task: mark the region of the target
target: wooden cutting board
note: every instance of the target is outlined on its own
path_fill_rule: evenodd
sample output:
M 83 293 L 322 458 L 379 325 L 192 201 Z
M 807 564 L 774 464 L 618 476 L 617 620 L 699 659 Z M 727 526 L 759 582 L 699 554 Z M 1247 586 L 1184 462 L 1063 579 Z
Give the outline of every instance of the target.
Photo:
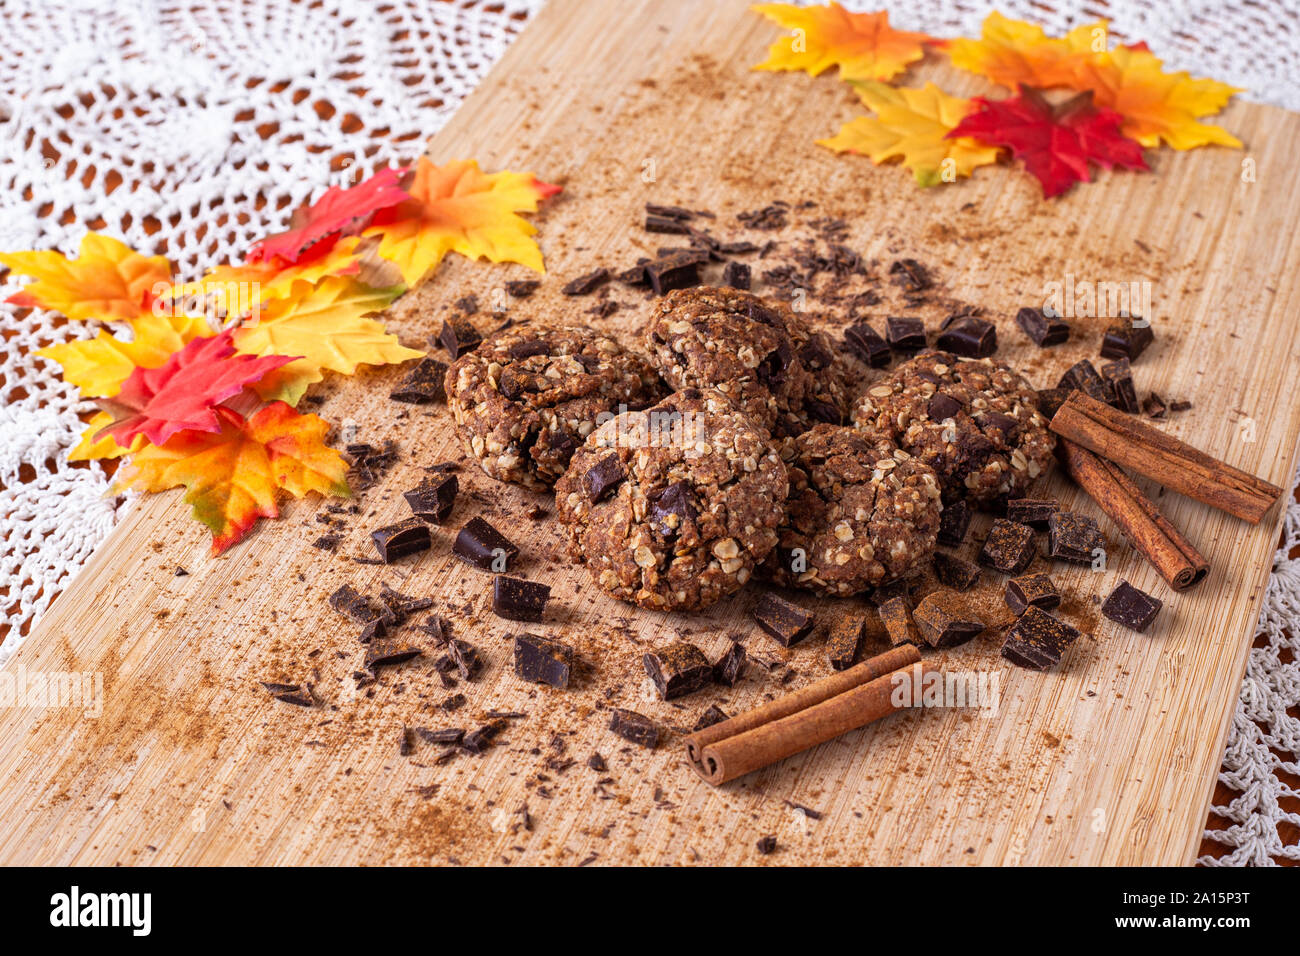
M 786 655 L 748 623 L 753 590 L 697 616 L 649 614 L 608 600 L 566 563 L 556 526 L 523 515 L 546 500 L 465 469 L 455 525 L 481 512 L 524 547 L 527 576 L 553 584 L 559 610 L 545 631 L 577 645 L 585 665 L 578 687 L 565 693 L 520 683 L 509 668 L 509 626 L 487 610 L 488 578 L 449 558 L 450 532 L 437 532 L 433 552 L 385 569 L 351 560 L 372 555 L 367 530 L 401 517 L 422 465 L 459 456 L 444 409 L 407 409 L 386 400 L 397 369 L 326 382 L 319 413 L 333 422 L 356 421 L 360 440 L 400 442 L 403 461 L 361 500 L 337 556 L 314 549 L 323 502 L 295 502 L 221 559 L 208 557 L 208 538 L 175 493 L 143 499 L 66 591 L 6 669 L 12 675 L 77 671 L 102 677 L 98 711 L 12 707 L 0 715 L 0 860 L 9 863 L 872 863 L 1189 863 L 1196 849 L 1275 546 L 1280 511 L 1255 528 L 1170 493 L 1160 499 L 1169 516 L 1211 558 L 1213 573 L 1195 592 L 1174 596 L 1102 519 L 1113 545 L 1107 572 L 1055 567 L 1071 618 L 1089 631 L 1057 671 L 1038 675 L 1003 665 L 992 634 L 935 658 L 945 669 L 997 672 L 1003 696 L 994 716 L 953 708 L 900 715 L 715 791 L 681 763 L 679 733 L 653 753 L 625 744 L 607 731 L 609 705 L 640 709 L 671 729 L 689 727 L 709 702 L 734 712 L 827 673 L 819 638 Z M 713 209 L 719 235 L 741 237 L 735 214 L 777 200 L 812 202 L 772 237 L 788 244 L 817 217 L 844 217 L 848 243 L 882 273 L 901 255 L 929 264 L 945 297 L 981 305 L 1000 322 L 1002 353 L 1044 387 L 1080 357 L 1095 357 L 1105 319 L 1077 319 L 1075 341 L 1044 357 L 1013 328 L 1015 309 L 1042 300 L 1046 281 L 1151 281 L 1157 343 L 1136 365 L 1139 388 L 1195 402 L 1165 429 L 1279 485 L 1290 480 L 1300 418 L 1293 385 L 1300 362 L 1300 193 L 1293 188 L 1300 116 L 1236 102 L 1221 119 L 1249 148 L 1151 152 L 1151 175 L 1116 174 L 1047 203 L 1033 180 L 1014 168 L 981 169 L 972 181 L 919 192 L 901 172 L 813 145 L 860 111 L 846 87 L 826 78 L 751 72 L 777 31 L 738 3 L 626 0 L 620 6 L 552 0 L 429 148 L 436 159 L 476 156 L 486 168 L 530 169 L 566 189 L 536 221 L 551 275 L 534 298 L 511 305 L 512 316 L 578 320 L 632 336 L 649 308 L 639 293 L 615 288 L 626 308 L 603 321 L 585 313 L 593 301 L 560 296 L 560 284 L 600 264 L 621 268 L 660 243 L 639 228 L 645 201 Z M 459 687 L 468 704 L 451 715 L 429 660 L 415 661 L 358 692 L 350 676 L 360 658 L 353 627 L 328 609 L 324 599 L 342 583 L 430 595 L 489 662 L 482 679 Z M 775 669 L 755 667 L 738 689 L 697 694 L 678 708 L 648 698 L 638 659 L 646 647 L 684 633 L 714 655 L 734 632 Z M 437 327 L 451 302 L 472 291 L 483 301 L 522 269 L 453 260 L 393 310 L 388 322 L 413 344 Z M 398 756 L 401 726 L 477 726 L 489 708 L 524 711 L 490 752 L 435 766 L 432 746 Z M 1157 628 L 1143 637 L 1099 619 L 1090 596 L 1106 594 L 1121 576 L 1167 601 Z M 270 701 L 257 681 L 314 679 L 323 706 L 311 711 Z M 933 62 L 917 72 L 957 93 L 984 92 L 980 81 Z M 1072 505 L 1076 494 L 1056 476 L 1040 488 Z M 778 852 L 759 858 L 754 842 L 774 833 Z M 932 328 L 944 313 L 930 304 L 917 310 Z M 586 766 L 598 751 L 609 769 Z

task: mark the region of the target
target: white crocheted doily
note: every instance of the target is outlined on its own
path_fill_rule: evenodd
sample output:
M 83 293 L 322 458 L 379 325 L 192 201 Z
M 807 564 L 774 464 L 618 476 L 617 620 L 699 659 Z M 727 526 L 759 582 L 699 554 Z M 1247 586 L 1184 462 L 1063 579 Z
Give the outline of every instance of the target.
M 198 0 L 184 4 L 147 0 L 2 0 L 0 15 L 0 250 L 57 248 L 71 254 L 89 225 L 122 237 L 136 248 L 169 256 L 184 276 L 242 256 L 254 238 L 285 228 L 289 213 L 328 186 L 387 163 L 408 160 L 443 123 L 540 5 L 540 0 L 313 0 Z M 7 305 L 0 312 L 0 579 L 8 628 L 0 649 L 2 662 L 128 507 L 126 500 L 106 498 L 107 479 L 98 465 L 71 467 L 64 458 L 83 426 L 76 415 L 86 407 L 33 352 L 44 345 L 94 333 L 88 324 L 67 324 L 39 311 L 21 318 Z M 1300 771 L 1276 754 L 1300 754 L 1300 722 L 1285 713 L 1300 699 L 1300 642 L 1287 631 L 1300 617 L 1300 562 L 1287 556 L 1300 542 L 1300 505 L 1288 509 L 1285 545 L 1279 552 L 1224 760 L 1222 780 L 1241 796 L 1214 811 L 1232 824 L 1208 835 L 1232 850 L 1218 863 L 1266 863 L 1281 856 L 1300 860 L 1300 847 L 1282 847 L 1277 825 L 1300 817 L 1280 810 L 1279 798 L 1300 796 L 1278 780 L 1273 770 Z M 1171 66 L 1247 87 L 1249 99 L 1300 109 L 1300 44 L 1290 0 L 1163 2 L 1157 0 L 1101 0 L 1080 4 L 1010 0 L 995 4 L 1005 15 L 1039 21 L 1053 34 L 1103 14 L 1120 41 L 1146 40 Z M 896 25 L 942 36 L 974 35 L 994 3 L 908 0 L 889 4 Z M 0 287 L 0 298 L 18 286 L 11 276 Z M 849 8 L 875 9 L 878 0 L 856 1 Z

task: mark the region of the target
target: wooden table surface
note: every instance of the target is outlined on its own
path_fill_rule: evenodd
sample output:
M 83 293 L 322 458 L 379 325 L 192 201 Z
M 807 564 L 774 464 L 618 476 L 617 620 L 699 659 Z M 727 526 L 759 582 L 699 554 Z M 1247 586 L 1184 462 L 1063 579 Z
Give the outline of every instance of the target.
M 460 457 L 445 409 L 406 410 L 385 397 L 400 371 L 376 370 L 322 387 L 319 415 L 357 423 L 361 440 L 399 442 L 402 461 L 360 500 L 337 556 L 312 549 L 324 503 L 298 502 L 220 559 L 175 494 L 148 497 L 107 541 L 6 668 L 10 675 L 75 671 L 102 677 L 97 708 L 12 708 L 0 715 L 0 861 L 36 863 L 1188 863 L 1195 853 L 1272 556 L 1280 511 L 1254 528 L 1170 493 L 1160 504 L 1212 561 L 1211 576 L 1192 593 L 1173 596 L 1107 522 L 1109 570 L 1051 569 L 1071 596 L 1062 612 L 1088 632 L 1057 671 L 1037 675 L 1003 665 L 993 634 L 932 658 L 947 670 L 997 673 L 1002 697 L 994 715 L 945 709 L 900 715 L 715 791 L 681 764 L 679 735 L 710 702 L 735 712 L 827 673 L 819 638 L 784 653 L 748 623 L 756 588 L 695 616 L 651 614 L 611 602 L 567 563 L 555 523 L 522 517 L 547 500 L 464 469 L 455 525 L 480 512 L 524 546 L 526 575 L 553 585 L 558 611 L 543 629 L 577 646 L 584 665 L 576 688 L 564 693 L 521 683 L 509 670 L 509 625 L 487 610 L 487 577 L 449 558 L 450 533 L 437 533 L 432 553 L 387 568 L 369 565 L 368 531 L 406 513 L 401 495 L 430 463 Z M 633 339 L 649 307 L 637 292 L 614 290 L 626 308 L 599 320 L 558 286 L 598 264 L 621 268 L 661 243 L 638 226 L 645 201 L 713 209 L 718 234 L 745 236 L 734 215 L 777 199 L 809 205 L 772 237 L 787 245 L 811 234 L 823 216 L 849 222 L 845 243 L 879 266 L 912 255 L 933 268 L 943 295 L 917 310 L 933 329 L 946 301 L 977 303 L 998 320 L 1003 356 L 1045 387 L 1078 358 L 1094 356 L 1105 320 L 1080 318 L 1070 345 L 1039 354 L 1013 328 L 1015 309 L 1041 300 L 1046 280 L 1151 281 L 1157 342 L 1135 368 L 1140 388 L 1195 402 L 1165 429 L 1279 485 L 1290 479 L 1300 417 L 1292 386 L 1300 360 L 1299 195 L 1289 187 L 1300 118 L 1276 109 L 1234 103 L 1222 118 L 1249 149 L 1150 153 L 1151 175 L 1111 174 L 1052 203 L 1017 169 L 983 169 L 971 181 L 918 193 L 903 173 L 813 145 L 861 110 L 835 81 L 750 72 L 775 34 L 742 3 L 628 0 L 614 19 L 599 5 L 553 0 L 429 148 L 436 160 L 473 155 L 487 168 L 530 169 L 566 189 L 537 219 L 551 275 L 535 297 L 510 305 L 511 317 L 585 322 Z M 361 655 L 352 629 L 324 601 L 343 582 L 374 591 L 383 583 L 430 597 L 488 660 L 482 679 L 460 686 L 467 705 L 450 715 L 428 655 L 358 691 L 351 677 Z M 734 633 L 764 660 L 737 689 L 701 693 L 673 707 L 649 697 L 638 660 L 646 647 L 685 635 L 715 655 Z M 455 300 L 474 292 L 483 300 L 523 270 L 452 260 L 387 317 L 409 343 L 422 342 Z M 434 765 L 429 747 L 401 757 L 396 744 L 402 726 L 475 726 L 493 708 L 526 712 L 487 754 Z M 1094 602 L 1123 577 L 1167 601 L 1150 635 L 1128 633 L 1098 617 Z M 606 730 L 610 705 L 645 711 L 671 732 L 653 753 L 625 744 Z M 314 679 L 323 705 L 307 710 L 270 701 L 257 681 Z M 957 94 L 983 91 L 979 81 L 933 62 L 917 72 Z M 808 602 L 823 614 L 868 613 L 865 601 Z M 1055 475 L 1037 490 L 1074 505 L 1077 494 Z M 778 852 L 759 858 L 754 841 L 775 833 Z M 1255 161 L 1256 182 L 1242 182 L 1242 159 Z M 992 609 L 998 581 L 976 593 Z M 586 766 L 592 752 L 604 756 L 606 772 Z

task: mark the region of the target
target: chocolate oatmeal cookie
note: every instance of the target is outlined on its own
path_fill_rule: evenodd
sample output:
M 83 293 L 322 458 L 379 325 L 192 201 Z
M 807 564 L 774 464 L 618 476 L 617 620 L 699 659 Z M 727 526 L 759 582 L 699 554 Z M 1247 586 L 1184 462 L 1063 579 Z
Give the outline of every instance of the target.
M 596 426 L 598 417 L 618 410 L 620 405 L 633 409 L 646 407 L 663 394 L 656 374 L 645 358 L 629 351 L 610 338 L 585 328 L 523 325 L 500 331 L 460 358 L 446 372 L 445 389 L 464 450 L 492 477 L 539 490 L 553 484 L 566 469 L 570 456 Z
M 838 366 L 833 368 L 833 354 L 823 336 L 814 332 L 788 307 L 736 289 L 704 287 L 672 291 L 658 303 L 645 331 L 647 345 L 664 379 L 674 388 L 715 388 L 724 393 L 757 424 L 780 436 L 800 433 L 816 421 L 842 422 L 845 408 L 845 391 Z
M 941 510 L 939 481 L 931 468 L 899 448 L 887 437 L 859 429 L 822 424 L 781 444 L 781 455 L 787 466 L 790 486 L 786 517 L 778 530 L 779 544 L 764 566 L 764 571 L 775 583 L 832 596 L 850 595 L 909 574 L 933 554 Z
M 616 597 L 652 609 L 681 610 L 702 608 L 740 589 L 775 546 L 787 492 L 786 470 L 766 433 L 716 390 L 686 389 L 645 411 L 624 413 L 598 427 L 573 456 L 569 469 L 556 485 L 557 511 L 569 534 L 571 555 L 584 564 L 600 587 Z
M 931 466 L 938 475 L 946 504 L 963 499 L 980 508 L 996 508 L 1008 498 L 1022 497 L 1031 482 L 1048 468 L 1055 440 L 1036 404 L 1037 393 L 1016 370 L 989 359 L 964 359 L 942 351 L 927 351 L 898 366 L 891 375 L 866 389 L 854 412 L 854 423 L 891 436 L 901 448 Z

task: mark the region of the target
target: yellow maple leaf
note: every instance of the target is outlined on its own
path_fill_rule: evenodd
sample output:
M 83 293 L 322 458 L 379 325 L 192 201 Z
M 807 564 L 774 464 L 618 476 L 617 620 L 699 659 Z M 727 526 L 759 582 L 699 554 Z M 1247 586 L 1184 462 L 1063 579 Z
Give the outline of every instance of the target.
M 866 81 L 853 83 L 865 105 L 878 114 L 873 117 L 859 117 L 842 126 L 836 136 L 817 142 L 837 152 L 849 151 L 868 156 L 876 165 L 900 158 L 920 186 L 929 186 L 967 176 L 976 168 L 997 161 L 999 150 L 966 137 L 947 139 L 947 135 L 973 108 L 971 101 L 947 95 L 931 82 L 920 88 L 897 88 L 880 83 Z
M 373 289 L 351 277 L 328 277 L 315 284 L 302 280 L 294 282 L 288 295 L 266 302 L 249 322 L 234 331 L 234 342 L 240 354 L 296 356 L 303 357 L 267 375 L 255 388 L 265 400 L 280 399 L 295 405 L 309 384 L 322 380 L 325 369 L 351 375 L 359 365 L 400 363 L 425 354 L 401 345 L 397 337 L 386 332 L 382 323 L 364 316 L 385 309 L 403 288 Z
M 834 65 L 838 66 L 840 78 L 846 80 L 885 80 L 893 77 L 924 56 L 923 43 L 935 42 L 926 34 L 894 30 L 889 24 L 887 11 L 871 13 L 850 13 L 837 2 L 822 6 L 803 7 L 782 3 L 756 4 L 751 9 L 794 33 L 770 45 L 768 59 L 753 69 L 779 71 L 802 70 L 815 77 Z
M 102 330 L 92 339 L 55 344 L 38 350 L 37 355 L 58 362 L 62 367 L 62 376 L 65 381 L 79 388 L 85 398 L 102 398 L 116 395 L 121 385 L 136 367 L 155 368 L 164 364 L 169 356 L 194 338 L 213 334 L 213 330 L 202 317 L 185 315 L 155 315 L 151 313 L 128 323 L 131 337 L 128 341 Z
M 277 257 L 236 265 L 223 264 L 215 267 L 198 280 L 174 285 L 169 293 L 173 299 L 185 301 L 187 309 L 194 311 L 207 308 L 218 314 L 238 316 L 264 301 L 289 295 L 296 281 L 317 282 L 327 277 L 358 274 L 360 267 L 358 246 L 361 241 L 358 236 L 341 237 L 318 256 L 305 256 L 296 263 L 287 263 Z
M 142 256 L 117 239 L 89 232 L 82 240 L 78 258 L 70 259 L 56 251 L 41 251 L 0 253 L 0 262 L 15 272 L 32 277 L 36 280 L 8 299 L 10 303 L 24 307 L 37 307 L 57 311 L 71 319 L 129 320 L 152 315 L 152 302 L 157 290 L 171 283 L 171 265 L 164 256 Z
M 134 454 L 113 487 L 156 492 L 179 486 L 187 487 L 184 500 L 193 507 L 194 516 L 213 531 L 213 553 L 219 553 L 240 539 L 260 517 L 277 517 L 279 491 L 300 498 L 310 493 L 348 497 L 345 460 L 323 442 L 330 426 L 316 416 L 299 414 L 283 402 L 271 403 L 247 419 L 223 405 L 215 408 L 221 428 L 217 433 L 188 430 L 175 434 L 162 446 L 149 445 Z
M 99 436 L 100 431 L 114 423 L 114 418 L 109 412 L 101 411 L 95 414 L 83 432 L 76 446 L 68 452 L 67 461 L 85 461 L 95 459 L 114 459 L 137 452 L 148 443 L 142 434 L 134 437 L 129 448 L 124 448 L 110 435 Z
M 497 262 L 515 262 L 544 273 L 541 251 L 531 238 L 538 230 L 517 213 L 537 211 L 538 203 L 560 189 L 529 174 L 506 171 L 485 175 L 474 160 L 456 160 L 439 167 L 421 156 L 414 172 L 407 202 L 376 212 L 374 222 L 362 235 L 380 237 L 379 255 L 397 265 L 406 284 L 413 286 L 438 265 L 449 251 Z
M 1074 85 L 1079 67 L 1106 52 L 1108 41 L 1108 24 L 1104 20 L 1078 26 L 1063 38 L 1049 38 L 1041 27 L 1027 22 L 1009 19 L 994 11 L 983 21 L 980 39 L 961 38 L 948 41 L 947 52 L 954 66 L 976 73 L 1013 90 L 1022 84 L 1043 88 Z
M 1240 89 L 1211 79 L 1194 78 L 1185 71 L 1166 73 L 1161 60 L 1143 48 L 1118 47 L 1105 55 L 1080 66 L 1075 82 L 1075 88 L 1094 90 L 1094 104 L 1115 110 L 1125 118 L 1120 132 L 1147 147 L 1158 146 L 1162 140 L 1174 149 L 1185 150 L 1212 144 L 1241 148 L 1241 141 L 1220 127 L 1198 122 L 1198 118 L 1219 112 Z

